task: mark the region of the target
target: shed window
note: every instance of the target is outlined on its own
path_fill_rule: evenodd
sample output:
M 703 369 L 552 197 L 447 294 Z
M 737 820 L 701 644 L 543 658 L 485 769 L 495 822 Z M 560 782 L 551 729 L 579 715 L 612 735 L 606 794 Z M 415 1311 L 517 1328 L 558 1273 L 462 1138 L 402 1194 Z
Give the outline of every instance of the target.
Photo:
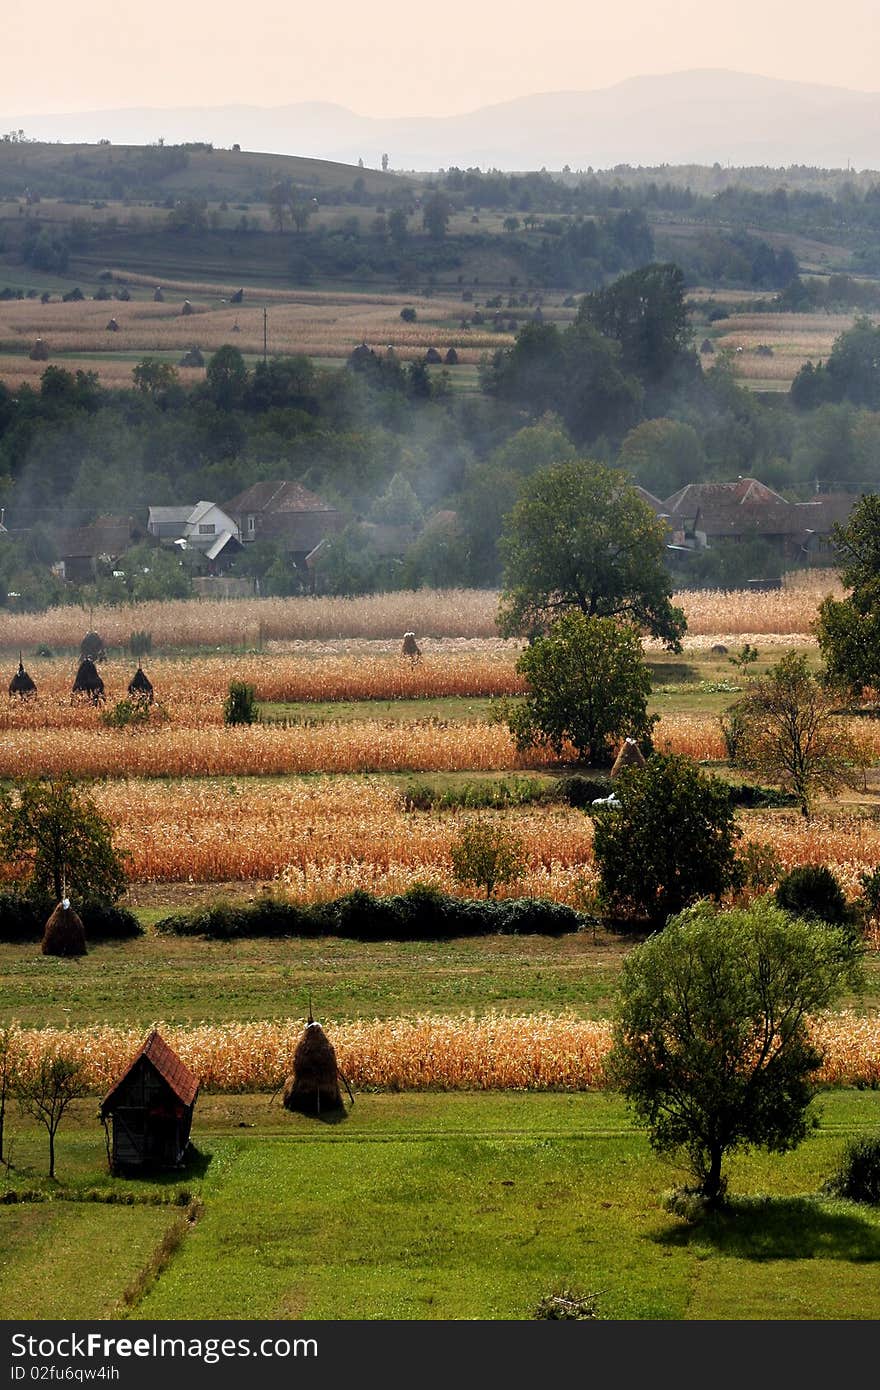
M 248 534 L 253 534 L 256 528 L 255 524 L 257 518 L 253 515 L 247 515 L 247 530 Z
M 199 535 L 211 535 L 215 534 L 215 524 L 199 523 Z

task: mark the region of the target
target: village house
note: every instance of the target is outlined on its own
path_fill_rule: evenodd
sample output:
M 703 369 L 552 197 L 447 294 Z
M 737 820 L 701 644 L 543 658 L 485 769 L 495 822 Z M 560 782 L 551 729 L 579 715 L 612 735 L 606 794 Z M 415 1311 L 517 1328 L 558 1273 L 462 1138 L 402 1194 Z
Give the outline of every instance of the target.
M 667 523 L 671 533 L 670 544 L 677 549 L 709 548 L 723 541 L 737 543 L 759 538 L 773 548 L 782 563 L 824 563 L 830 559 L 833 549 L 831 539 L 834 523 L 845 523 L 857 498 L 854 494 L 818 494 L 808 502 L 790 502 L 765 484 L 753 478 L 739 478 L 734 482 L 688 484 L 661 503 L 644 493 L 644 498 Z
M 51 534 L 59 557 L 53 569 L 59 577 L 72 583 L 90 583 L 95 579 L 99 563 L 112 566 L 118 563 L 121 557 L 139 538 L 133 518 L 101 517 L 89 525 L 76 527 L 56 527 Z
M 225 504 L 225 510 L 236 524 L 241 541 L 245 544 L 259 540 L 269 540 L 279 543 L 298 567 L 305 565 L 306 557 L 324 540 L 342 530 L 345 524 L 344 516 L 298 482 L 285 481 L 258 482 Z
M 210 567 L 219 568 L 241 550 L 239 528 L 231 516 L 212 501 L 199 501 L 196 505 L 168 506 L 150 506 L 147 528 L 149 534 L 166 546 L 174 546 L 183 551 L 194 552 L 205 559 Z

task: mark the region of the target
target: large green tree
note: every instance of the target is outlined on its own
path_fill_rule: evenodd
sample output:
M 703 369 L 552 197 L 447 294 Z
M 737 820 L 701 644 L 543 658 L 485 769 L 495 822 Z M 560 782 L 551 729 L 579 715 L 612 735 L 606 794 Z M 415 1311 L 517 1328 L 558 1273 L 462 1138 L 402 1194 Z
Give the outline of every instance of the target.
M 850 936 L 838 929 L 794 919 L 764 898 L 746 908 L 724 913 L 705 902 L 682 914 L 632 952 L 624 962 L 609 1070 L 647 1129 L 652 1147 L 661 1154 L 684 1153 L 698 1193 L 713 1207 L 725 1196 L 724 1160 L 731 1153 L 756 1147 L 783 1154 L 802 1142 L 811 1126 L 810 1105 L 823 1056 L 809 1029 L 810 1019 L 836 1002 L 859 978 L 859 953 Z
M 847 598 L 838 601 L 829 595 L 820 605 L 817 633 L 820 648 L 830 676 L 857 691 L 867 687 L 880 688 L 880 494 L 863 495 L 853 509 L 845 526 L 834 526 L 834 542 L 843 562 L 842 581 L 852 591 Z
M 518 659 L 517 669 L 528 682 L 528 697 L 514 708 L 510 716 L 511 729 L 521 749 L 536 744 L 549 746 L 559 756 L 570 741 L 582 760 L 591 763 L 612 761 L 616 747 L 626 735 L 645 742 L 657 717 L 646 713 L 651 684 L 638 632 L 632 625 L 613 618 L 588 617 L 574 610 L 558 619 L 546 636 L 536 640 Z
M 642 768 L 625 769 L 615 783 L 616 806 L 599 807 L 594 814 L 594 856 L 599 873 L 599 898 L 611 913 L 642 917 L 661 925 L 667 918 L 700 898 L 719 898 L 736 878 L 735 842 L 739 834 L 727 785 L 716 777 L 703 775 L 687 757 L 673 754 L 654 754 Z
M 504 584 L 498 622 L 504 635 L 540 632 L 565 611 L 578 610 L 588 617 L 617 617 L 629 620 L 676 651 L 687 624 L 682 610 L 671 604 L 671 586 L 664 562 L 667 528 L 620 472 L 584 460 L 541 470 L 524 482 L 518 500 L 506 518 L 500 547 L 504 568 Z
M 594 326 L 604 337 L 620 344 L 622 371 L 633 373 L 645 381 L 657 381 L 690 354 L 690 333 L 683 271 L 674 263 L 653 263 L 618 278 L 613 284 L 585 296 L 580 303 L 576 323 Z

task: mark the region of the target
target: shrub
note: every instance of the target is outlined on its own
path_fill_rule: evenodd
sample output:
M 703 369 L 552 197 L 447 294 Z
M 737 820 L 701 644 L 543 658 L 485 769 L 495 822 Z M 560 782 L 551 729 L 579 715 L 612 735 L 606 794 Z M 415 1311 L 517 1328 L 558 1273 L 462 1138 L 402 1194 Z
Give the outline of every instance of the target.
M 748 809 L 764 809 L 790 807 L 797 804 L 797 798 L 792 794 L 770 788 L 747 783 L 729 784 L 729 794 L 733 805 Z
M 229 683 L 228 693 L 223 708 L 224 724 L 229 725 L 249 725 L 259 721 L 259 714 L 256 703 L 254 686 L 242 681 L 234 680 Z
M 130 633 L 127 643 L 128 650 L 132 657 L 139 659 L 148 654 L 152 651 L 152 632 L 148 630 L 135 630 Z
M 528 934 L 561 935 L 579 930 L 587 923 L 583 915 L 570 907 L 552 901 L 527 898 L 495 900 L 463 899 L 443 893 L 431 884 L 416 884 L 404 894 L 378 898 L 363 890 L 356 890 L 331 901 L 314 904 L 297 904 L 271 897 L 254 903 L 234 904 L 220 901 L 189 913 L 175 914 L 157 922 L 156 931 L 161 934 L 231 940 L 239 938 L 297 936 L 312 938 L 334 936 L 363 941 L 406 940 L 441 940 L 495 934 Z
M 837 1170 L 824 1185 L 823 1192 L 858 1202 L 876 1205 L 880 1204 L 880 1136 L 859 1137 L 848 1142 L 843 1151 Z
M 457 808 L 480 809 L 484 808 L 501 809 L 555 799 L 553 786 L 539 779 L 513 776 L 507 779 L 464 783 L 450 787 L 438 787 L 428 781 L 415 781 L 408 783 L 401 793 L 405 810 L 453 809 Z
M 781 879 L 776 889 L 775 898 L 778 905 L 794 916 L 822 921 L 836 926 L 851 922 L 852 916 L 841 886 L 833 872 L 825 865 L 803 865 L 795 868 Z
M 591 806 L 593 801 L 609 796 L 612 786 L 610 778 L 588 777 L 576 773 L 559 779 L 557 786 L 560 797 L 572 807 L 582 808 Z
M 151 716 L 149 705 L 142 699 L 123 699 L 110 709 L 101 713 L 101 721 L 106 728 L 121 729 L 143 727 L 149 725 Z
M 479 820 L 462 828 L 455 840 L 450 845 L 450 856 L 453 874 L 458 883 L 471 883 L 485 889 L 486 899 L 491 898 L 496 885 L 514 881 L 522 876 L 525 866 L 524 848 L 521 838 L 508 832 L 503 825 Z

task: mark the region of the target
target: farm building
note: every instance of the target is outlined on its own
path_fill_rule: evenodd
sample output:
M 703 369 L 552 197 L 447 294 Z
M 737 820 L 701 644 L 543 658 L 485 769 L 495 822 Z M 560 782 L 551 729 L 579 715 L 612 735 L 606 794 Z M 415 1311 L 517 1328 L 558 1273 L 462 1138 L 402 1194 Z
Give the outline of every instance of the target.
M 112 1144 L 110 1155 L 112 1170 L 182 1167 L 189 1140 L 193 1111 L 199 1087 L 197 1080 L 157 1031 L 152 1030 L 127 1069 L 103 1100 L 99 1111 L 102 1122 L 112 1119 Z
M 305 564 L 305 557 L 326 537 L 343 530 L 344 518 L 341 513 L 299 483 L 291 481 L 267 481 L 256 483 L 226 503 L 224 509 L 237 525 L 240 538 L 244 543 L 268 539 L 279 542 L 298 566 Z

